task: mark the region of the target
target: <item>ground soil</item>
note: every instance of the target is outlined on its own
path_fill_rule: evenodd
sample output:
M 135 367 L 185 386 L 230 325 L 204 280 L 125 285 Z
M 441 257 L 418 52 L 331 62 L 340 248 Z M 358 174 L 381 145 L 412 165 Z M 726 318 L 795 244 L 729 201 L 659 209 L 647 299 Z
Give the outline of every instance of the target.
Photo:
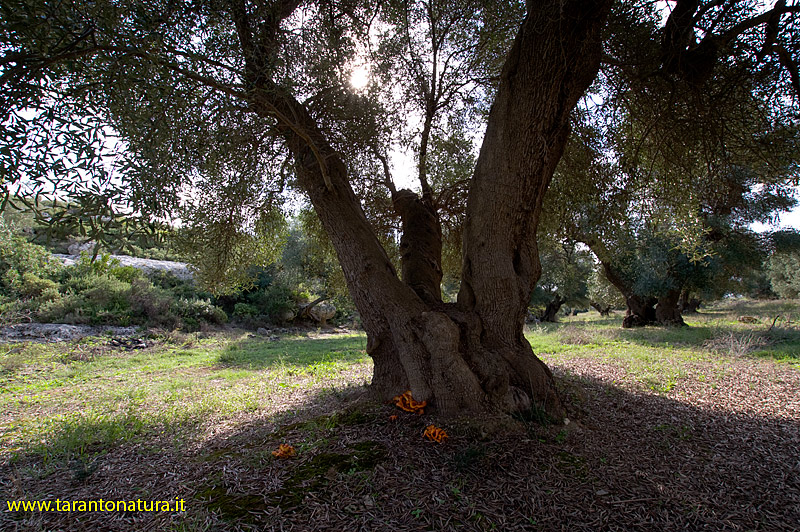
M 532 423 L 479 420 L 443 421 L 359 399 L 371 367 L 355 366 L 334 385 L 288 389 L 275 412 L 258 411 L 199 428 L 192 442 L 177 444 L 167 436 L 126 444 L 95 456 L 92 460 L 44 468 L 39 461 L 23 460 L 0 464 L 0 490 L 5 498 L 97 499 L 186 498 L 185 513 L 46 513 L 15 515 L 0 510 L 1 530 L 394 530 L 732 530 L 796 531 L 800 526 L 800 374 L 790 365 L 739 357 L 724 365 L 699 362 L 686 370 L 668 393 L 657 393 L 634 381 L 623 368 L 607 361 L 577 357 L 550 361 L 570 410 L 568 424 L 544 426 Z M 422 438 L 426 426 L 435 422 L 451 436 L 441 445 Z M 283 442 L 294 445 L 298 455 L 288 460 L 275 460 L 270 453 Z

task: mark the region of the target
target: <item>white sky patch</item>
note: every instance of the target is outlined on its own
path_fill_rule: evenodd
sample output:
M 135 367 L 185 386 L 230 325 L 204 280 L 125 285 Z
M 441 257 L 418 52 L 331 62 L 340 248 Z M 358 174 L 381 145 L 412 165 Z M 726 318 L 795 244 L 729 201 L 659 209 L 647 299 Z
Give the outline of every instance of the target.
M 420 184 L 417 178 L 418 174 L 416 156 L 409 150 L 403 150 L 398 147 L 389 152 L 389 157 L 392 170 L 392 176 L 397 189 L 410 189 L 418 192 L 420 189 Z
M 750 227 L 753 231 L 760 233 L 782 229 L 791 229 L 800 230 L 800 206 L 796 206 L 793 210 L 779 214 L 775 224 L 766 224 L 758 222 L 754 222 Z

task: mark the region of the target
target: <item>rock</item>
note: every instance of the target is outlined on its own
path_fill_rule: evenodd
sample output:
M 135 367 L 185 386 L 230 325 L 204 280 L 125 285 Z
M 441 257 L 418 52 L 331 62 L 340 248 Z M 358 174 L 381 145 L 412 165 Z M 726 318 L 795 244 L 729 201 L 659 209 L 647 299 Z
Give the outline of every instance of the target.
M 111 346 L 124 348 L 128 350 L 139 349 L 144 349 L 150 346 L 148 344 L 144 339 L 139 338 L 123 337 L 114 337 L 109 343 Z
M 256 330 L 257 334 L 263 336 L 267 336 L 271 333 L 270 332 L 268 329 L 261 327 Z
M 116 337 L 129 337 L 136 334 L 137 328 L 131 327 L 93 326 L 83 325 L 25 323 L 0 328 L 0 342 L 30 341 L 41 342 L 59 342 L 75 340 L 88 336 L 95 336 L 110 332 Z
M 72 243 L 68 246 L 68 251 L 70 255 L 78 256 L 84 251 L 91 254 L 93 252 L 96 245 L 96 242 L 90 240 L 88 241 L 76 241 Z
M 283 321 L 289 321 L 293 320 L 296 316 L 296 311 L 292 310 L 287 310 L 283 312 L 280 316 Z
M 320 322 L 321 325 L 327 325 L 327 320 L 331 319 L 335 316 L 336 312 L 336 307 L 330 304 L 326 303 L 320 303 L 309 310 L 308 314 L 316 321 Z
M 123 255 L 111 255 L 111 258 L 118 260 L 121 266 L 132 266 L 142 271 L 146 274 L 150 274 L 159 271 L 165 271 L 171 273 L 181 280 L 191 280 L 193 276 L 186 263 L 181 262 L 167 261 L 140 258 Z M 79 254 L 64 255 L 62 254 L 53 254 L 53 257 L 57 258 L 66 266 L 74 265 L 79 260 Z

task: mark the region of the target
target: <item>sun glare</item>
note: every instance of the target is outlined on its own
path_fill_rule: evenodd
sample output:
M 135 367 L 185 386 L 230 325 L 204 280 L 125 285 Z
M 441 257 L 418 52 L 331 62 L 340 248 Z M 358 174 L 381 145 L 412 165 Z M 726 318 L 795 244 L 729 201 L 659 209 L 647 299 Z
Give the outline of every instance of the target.
M 357 90 L 362 90 L 368 86 L 370 80 L 368 67 L 364 66 L 360 66 L 353 69 L 351 73 L 350 80 L 350 84 L 353 89 Z

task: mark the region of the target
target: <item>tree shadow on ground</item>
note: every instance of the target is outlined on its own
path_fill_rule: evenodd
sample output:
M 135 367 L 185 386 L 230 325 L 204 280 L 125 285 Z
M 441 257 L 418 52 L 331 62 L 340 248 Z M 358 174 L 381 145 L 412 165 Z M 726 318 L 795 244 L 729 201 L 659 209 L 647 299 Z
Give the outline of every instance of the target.
M 66 529 L 197 530 L 525 530 L 795 530 L 800 518 L 800 413 L 797 406 L 769 415 L 746 413 L 744 408 L 759 397 L 744 384 L 702 404 L 623 388 L 605 380 L 554 370 L 571 408 L 569 425 L 508 427 L 477 420 L 450 421 L 400 412 L 389 405 L 353 400 L 359 389 L 309 393 L 270 416 L 258 413 L 209 424 L 188 443 L 171 446 L 164 438 L 110 449 L 91 475 L 79 481 L 67 467 L 37 479 L 20 466 L 3 472 L 2 488 L 22 485 L 26 496 L 71 499 L 186 498 L 185 514 L 33 514 L 2 517 L 9 530 Z M 421 437 L 425 427 L 434 422 L 451 434 L 446 444 L 436 444 Z M 281 461 L 271 455 L 281 442 L 294 446 L 297 456 Z

